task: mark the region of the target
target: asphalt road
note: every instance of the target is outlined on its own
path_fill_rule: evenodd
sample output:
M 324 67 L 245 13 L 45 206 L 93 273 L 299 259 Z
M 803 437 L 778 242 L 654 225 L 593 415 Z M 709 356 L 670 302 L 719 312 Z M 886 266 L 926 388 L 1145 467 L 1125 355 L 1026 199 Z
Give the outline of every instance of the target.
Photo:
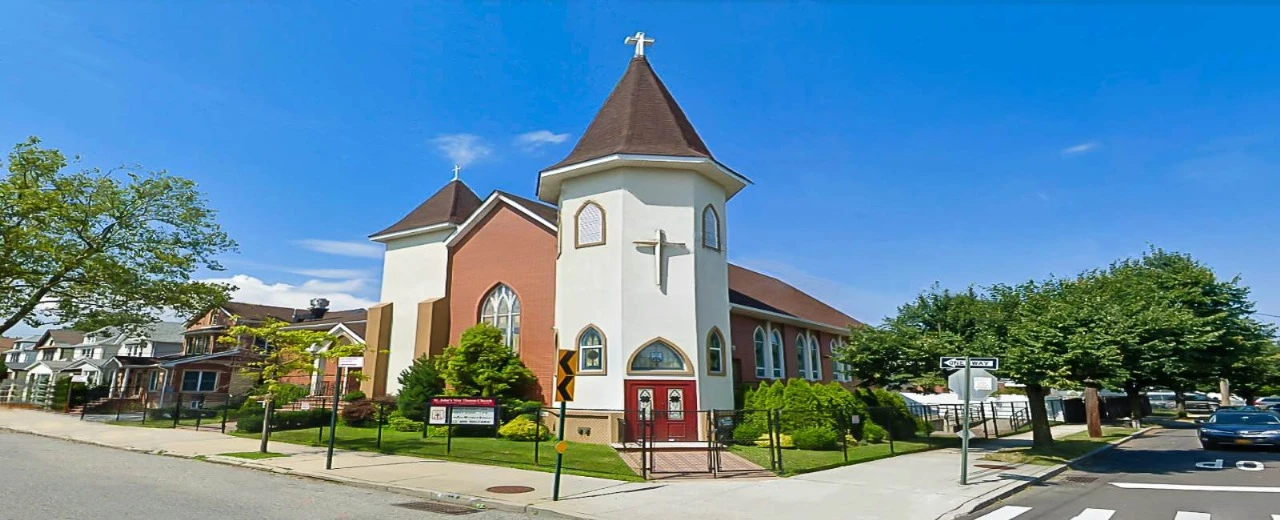
M 192 460 L 144 454 L 0 431 L 0 520 L 30 520 L 176 519 L 189 518 L 317 520 L 328 519 L 371 519 L 418 520 L 444 518 L 483 520 L 527 518 L 522 515 L 493 511 L 476 512 L 457 517 L 394 506 L 423 500 L 418 498 Z
M 1200 448 L 1194 428 L 1181 427 L 1177 429 L 1157 429 L 1089 460 L 1078 469 L 1069 471 L 1041 485 L 1033 486 L 1001 503 L 964 518 L 977 520 L 1280 520 L 1280 453 L 1266 450 L 1233 449 L 1206 451 Z

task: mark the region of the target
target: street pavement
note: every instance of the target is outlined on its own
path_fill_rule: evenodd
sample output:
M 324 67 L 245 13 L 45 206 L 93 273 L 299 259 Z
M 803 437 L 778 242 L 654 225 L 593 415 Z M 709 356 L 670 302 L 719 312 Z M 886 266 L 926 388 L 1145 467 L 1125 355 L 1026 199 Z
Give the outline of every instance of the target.
M 1123 445 L 1085 461 L 1078 467 L 1040 485 L 1034 486 L 995 505 L 963 518 L 975 520 L 1280 520 L 1280 452 L 1255 449 L 1229 449 L 1210 451 L 1201 449 L 1193 426 L 1171 422 L 1166 428 L 1153 430 Z
M 360 519 L 368 518 L 418 520 L 447 517 L 446 515 L 401 507 L 395 504 L 422 503 L 422 499 L 396 494 L 192 460 L 143 454 L 23 434 L 0 431 L 0 518 L 7 520 L 77 520 L 177 518 L 253 518 L 291 520 Z M 521 515 L 490 510 L 466 515 L 468 519 L 487 520 L 526 518 Z

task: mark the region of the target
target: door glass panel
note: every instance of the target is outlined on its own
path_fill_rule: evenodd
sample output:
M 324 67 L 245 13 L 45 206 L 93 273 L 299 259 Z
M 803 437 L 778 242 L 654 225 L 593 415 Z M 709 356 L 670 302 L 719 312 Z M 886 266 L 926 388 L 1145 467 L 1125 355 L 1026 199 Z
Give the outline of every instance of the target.
M 637 399 L 640 419 L 645 420 L 650 420 L 653 407 L 653 388 L 639 388 L 638 390 Z
M 683 397 L 683 390 L 679 388 L 671 388 L 667 390 L 667 401 L 668 419 L 674 421 L 680 421 L 684 419 L 683 408 L 684 408 Z

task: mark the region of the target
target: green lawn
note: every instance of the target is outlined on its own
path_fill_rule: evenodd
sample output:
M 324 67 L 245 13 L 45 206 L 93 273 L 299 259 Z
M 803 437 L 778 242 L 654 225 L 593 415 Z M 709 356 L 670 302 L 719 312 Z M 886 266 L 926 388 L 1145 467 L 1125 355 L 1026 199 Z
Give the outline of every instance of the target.
M 223 456 L 241 458 L 255 460 L 283 457 L 288 457 L 289 455 L 280 453 L 270 452 L 265 453 L 257 452 L 232 452 L 230 453 L 223 453 L 218 455 Z
M 1058 439 L 1050 446 L 1046 448 L 1009 448 L 987 455 L 982 459 L 1011 463 L 1019 463 L 1039 465 L 1052 465 L 1063 464 L 1073 459 L 1081 456 L 1101 446 L 1115 442 L 1134 433 L 1136 429 L 1117 427 L 1103 427 L 1103 438 L 1095 439 L 1088 438 L 1088 432 L 1080 432 Z
M 398 432 L 384 427 L 381 452 L 385 453 L 475 463 L 549 472 L 553 472 L 555 461 L 554 441 L 541 443 L 538 460 L 534 459 L 535 443 L 485 437 L 457 437 L 452 440 L 452 451 L 446 455 L 446 439 L 438 437 L 422 439 L 420 432 Z M 641 480 L 610 446 L 570 442 L 564 458 L 564 472 L 577 475 L 635 481 Z M 356 428 L 339 425 L 335 444 L 337 448 L 364 451 L 376 451 L 377 428 Z M 327 446 L 328 428 L 323 441 L 318 440 L 317 428 L 272 432 L 271 441 L 317 446 Z M 261 434 L 236 434 L 238 436 L 256 438 Z
M 892 453 L 888 443 L 849 447 L 847 463 L 841 450 L 823 451 L 792 449 L 782 449 L 783 476 L 816 471 L 881 459 L 898 455 L 955 445 L 956 441 L 949 439 L 936 439 L 926 442 L 921 439 L 910 441 L 894 441 Z M 765 468 L 770 468 L 770 456 L 768 447 L 742 446 L 732 446 L 729 450 Z

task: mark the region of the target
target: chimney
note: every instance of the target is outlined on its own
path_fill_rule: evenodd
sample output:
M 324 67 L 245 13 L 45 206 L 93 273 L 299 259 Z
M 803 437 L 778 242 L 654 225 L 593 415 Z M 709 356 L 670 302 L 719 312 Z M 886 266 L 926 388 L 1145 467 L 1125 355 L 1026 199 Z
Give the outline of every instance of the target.
M 322 298 L 315 298 L 310 301 L 310 313 L 312 319 L 319 319 L 323 318 L 328 309 L 329 304 L 329 300 Z

